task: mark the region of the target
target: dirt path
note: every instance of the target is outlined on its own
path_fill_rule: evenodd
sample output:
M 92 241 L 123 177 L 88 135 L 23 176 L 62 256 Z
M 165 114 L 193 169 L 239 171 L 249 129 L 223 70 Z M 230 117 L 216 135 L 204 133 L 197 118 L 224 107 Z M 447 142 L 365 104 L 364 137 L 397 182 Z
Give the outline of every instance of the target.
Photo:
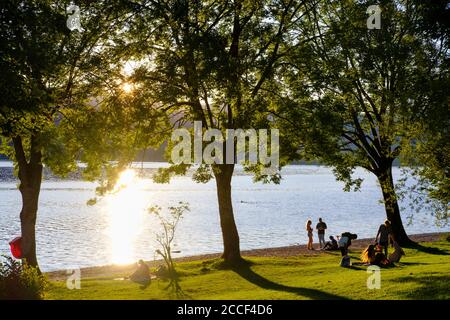
M 318 255 L 322 253 L 319 249 L 313 251 L 307 250 L 306 245 L 297 245 L 293 246 L 248 250 L 242 251 L 242 256 L 273 257 L 285 257 L 303 255 Z M 82 278 L 95 278 L 121 276 L 125 274 L 131 274 L 136 268 L 136 264 L 132 264 L 128 265 L 113 265 L 93 267 L 83 268 L 81 270 Z M 442 237 L 443 233 L 429 233 L 425 234 L 409 235 L 413 241 L 420 242 L 430 242 L 439 241 Z M 183 262 L 199 260 L 212 259 L 220 257 L 220 253 L 208 254 L 177 258 L 173 260 L 179 262 Z M 357 251 L 361 250 L 371 243 L 374 243 L 374 238 L 369 238 L 367 239 L 361 239 L 352 241 L 352 246 L 350 247 L 350 251 Z M 49 279 L 53 281 L 63 280 L 67 279 L 66 271 L 56 271 L 52 272 L 46 273 Z M 161 260 L 149 261 L 146 263 L 151 267 L 161 264 Z M 318 247 L 316 243 L 314 247 Z

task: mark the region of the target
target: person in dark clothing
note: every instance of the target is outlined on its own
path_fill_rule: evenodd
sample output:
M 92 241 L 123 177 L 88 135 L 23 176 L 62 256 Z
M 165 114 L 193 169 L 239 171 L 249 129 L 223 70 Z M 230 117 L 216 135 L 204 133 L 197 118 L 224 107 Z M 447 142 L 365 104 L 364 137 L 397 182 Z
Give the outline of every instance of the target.
M 143 260 L 139 260 L 137 270 L 128 278 L 132 281 L 142 285 L 143 288 L 145 288 L 150 284 L 151 280 L 150 271 L 148 266 Z
M 357 235 L 349 232 L 345 232 L 343 233 L 342 233 L 338 243 L 340 251 L 342 256 L 347 256 L 349 246 L 351 246 L 351 240 L 353 240 L 357 239 Z
M 319 222 L 316 226 L 316 229 L 318 233 L 319 245 L 321 249 L 325 244 L 325 239 L 324 241 L 325 235 L 325 230 L 327 229 L 327 225 L 322 220 L 322 218 L 319 218 Z
M 391 238 L 392 231 L 391 230 L 391 224 L 389 220 L 385 220 L 384 224 L 380 225 L 375 239 L 376 243 L 377 243 L 384 248 L 384 254 L 387 258 L 388 254 L 388 247 L 389 241 Z
M 323 250 L 328 250 L 332 251 L 333 250 L 338 250 L 339 248 L 337 240 L 332 236 L 329 237 L 330 241 L 327 242 L 324 247 Z

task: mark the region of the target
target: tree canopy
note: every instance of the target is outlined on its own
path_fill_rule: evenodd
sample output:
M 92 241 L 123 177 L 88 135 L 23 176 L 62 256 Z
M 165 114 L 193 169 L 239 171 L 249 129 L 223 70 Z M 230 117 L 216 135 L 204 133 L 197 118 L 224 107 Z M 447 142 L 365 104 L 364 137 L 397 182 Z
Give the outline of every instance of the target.
M 283 98 L 288 103 L 280 103 L 274 113 L 279 115 L 281 123 L 286 124 L 293 132 L 288 136 L 302 144 L 300 156 L 311 155 L 332 166 L 338 179 L 344 181 L 348 190 L 352 187 L 358 189 L 362 181 L 351 177 L 355 167 L 363 167 L 377 176 L 382 190 L 388 218 L 393 222 L 394 232 L 400 243 L 408 243 L 401 220 L 391 169 L 394 161 L 406 153 L 406 147 L 421 139 L 411 131 L 412 124 L 424 123 L 424 115 L 434 111 L 445 112 L 449 97 L 441 91 L 448 83 L 448 41 L 428 36 L 423 30 L 419 7 L 412 2 L 392 1 L 379 2 L 382 17 L 380 29 L 368 29 L 366 9 L 373 2 L 334 1 L 319 4 L 315 10 L 311 10 L 301 26 L 301 35 L 317 38 L 296 48 L 295 52 L 286 59 L 285 79 L 290 87 Z M 448 124 L 442 123 L 444 128 L 448 128 Z

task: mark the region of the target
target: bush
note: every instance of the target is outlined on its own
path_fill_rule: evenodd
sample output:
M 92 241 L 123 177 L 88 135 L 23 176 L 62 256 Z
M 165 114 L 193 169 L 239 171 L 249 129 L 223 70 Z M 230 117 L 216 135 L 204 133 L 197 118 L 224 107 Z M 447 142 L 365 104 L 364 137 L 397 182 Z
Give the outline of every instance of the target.
M 183 215 L 186 211 L 190 211 L 188 203 L 179 202 L 179 206 L 173 207 L 174 206 L 168 207 L 169 214 L 162 214 L 162 208 L 158 206 L 155 206 L 148 208 L 149 213 L 154 214 L 159 220 L 163 231 L 155 236 L 158 243 L 161 247 L 161 249 L 156 250 L 156 254 L 160 255 L 163 258 L 166 265 L 165 268 L 167 274 L 169 278 L 175 279 L 177 276 L 174 263 L 172 256 L 172 243 L 174 239 L 177 226 Z
M 29 300 L 34 300 L 43 299 L 44 297 L 48 282 L 44 275 L 41 274 L 37 269 L 17 261 L 12 258 L 7 256 L 3 256 L 5 260 L 4 262 L 0 262 L 0 299 L 5 299 L 16 300 L 20 299 Z

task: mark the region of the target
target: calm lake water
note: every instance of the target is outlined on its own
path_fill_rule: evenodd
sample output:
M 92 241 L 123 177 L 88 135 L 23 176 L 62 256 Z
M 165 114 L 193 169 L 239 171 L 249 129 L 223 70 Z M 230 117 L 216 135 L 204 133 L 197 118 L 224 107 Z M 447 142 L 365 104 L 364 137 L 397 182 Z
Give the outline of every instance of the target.
M 142 258 L 151 260 L 155 258 L 155 234 L 159 229 L 157 220 L 145 211 L 148 206 L 157 205 L 164 207 L 176 204 L 180 201 L 189 202 L 191 210 L 180 223 L 177 233 L 175 250 L 181 251 L 174 256 L 186 256 L 195 254 L 221 252 L 222 245 L 214 180 L 204 184 L 197 184 L 188 177 L 174 178 L 170 184 L 156 184 L 148 179 L 135 179 L 127 177 L 128 187 L 113 195 L 106 196 L 94 206 L 89 206 L 85 203 L 95 196 L 95 184 L 81 181 L 43 181 L 37 225 L 37 251 L 41 268 L 45 271 L 100 265 L 130 263 Z M 375 236 L 378 225 L 385 220 L 384 206 L 379 203 L 381 193 L 374 177 L 362 169 L 356 172 L 365 179 L 361 192 L 346 192 L 342 191 L 342 183 L 336 182 L 330 169 L 322 166 L 289 166 L 280 185 L 254 184 L 250 176 L 238 175 L 233 178 L 233 203 L 242 249 L 248 249 L 291 245 L 306 242 L 305 221 L 311 218 L 315 224 L 320 216 L 328 225 L 328 234 L 339 234 L 345 231 L 356 232 L 360 238 Z M 0 253 L 9 254 L 8 242 L 20 233 L 19 213 L 21 206 L 21 199 L 14 180 L 2 178 L 0 182 Z M 405 227 L 409 233 L 448 231 L 448 228 L 438 229 L 425 214 L 416 216 L 412 225 Z M 399 177 L 399 169 L 394 169 L 394 176 Z M 404 210 L 403 217 L 408 216 L 408 210 Z

